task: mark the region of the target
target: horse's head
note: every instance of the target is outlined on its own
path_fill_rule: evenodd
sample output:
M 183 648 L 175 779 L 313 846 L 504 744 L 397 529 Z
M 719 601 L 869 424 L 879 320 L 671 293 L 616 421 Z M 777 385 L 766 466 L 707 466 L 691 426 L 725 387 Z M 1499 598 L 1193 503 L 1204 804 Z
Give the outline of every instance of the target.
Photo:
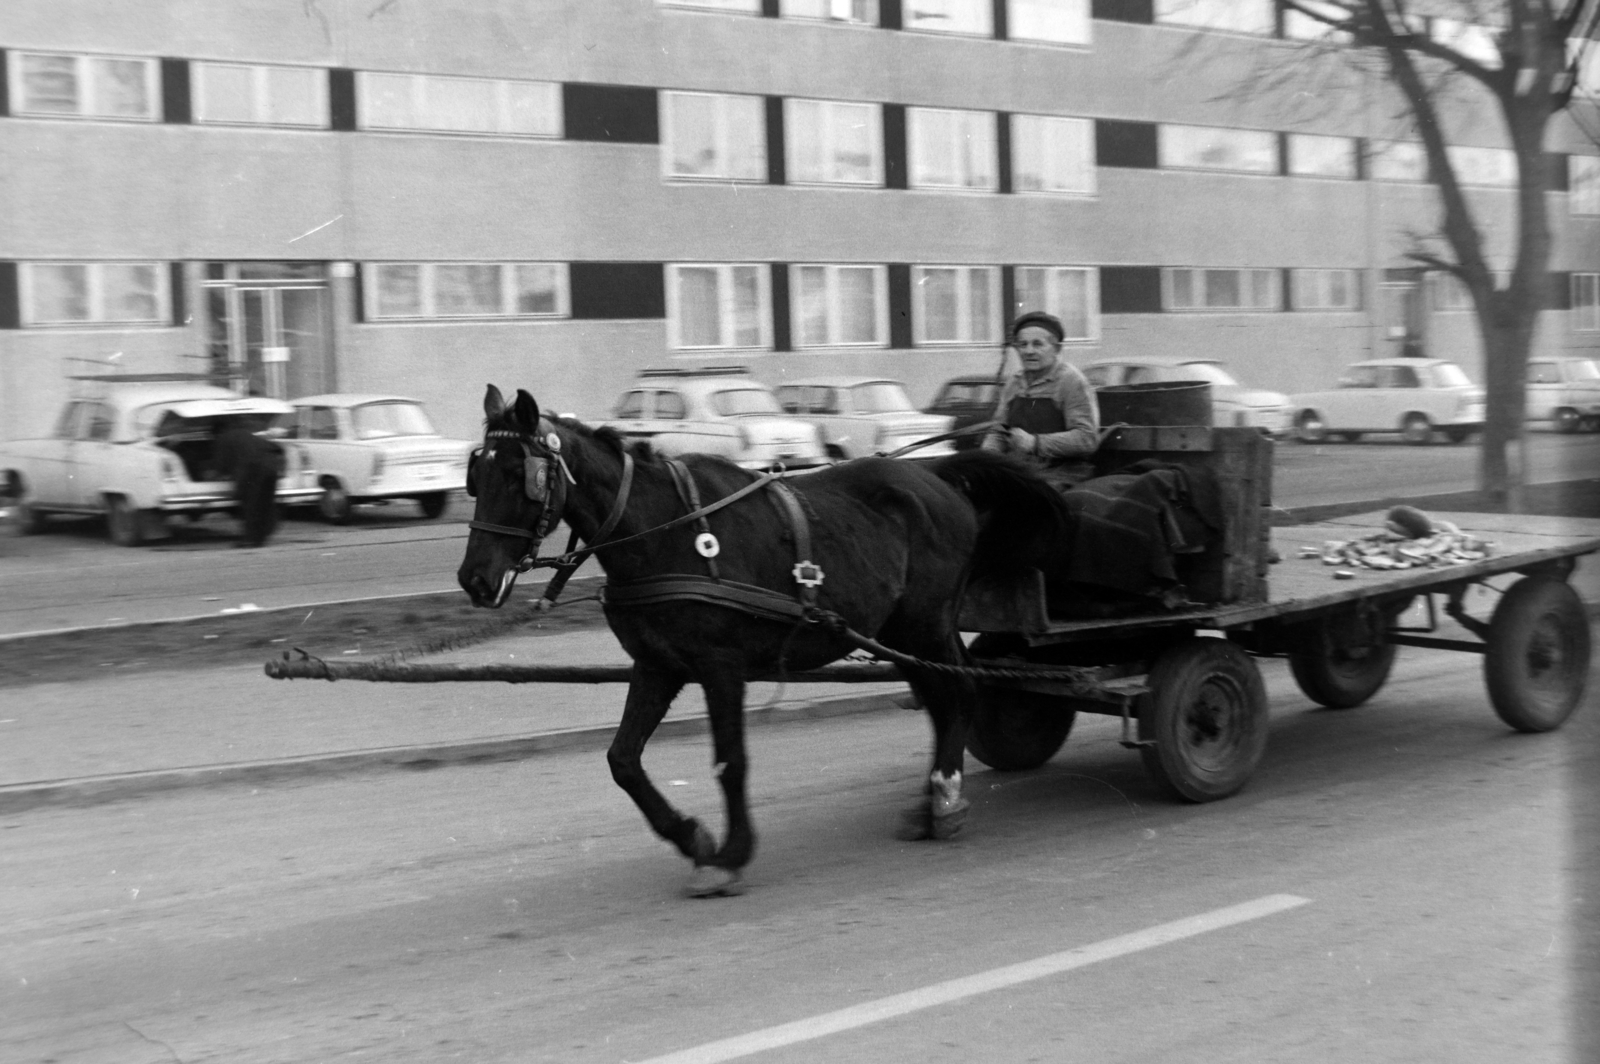
M 457 579 L 476 606 L 500 607 L 508 597 L 518 574 L 528 570 L 540 543 L 561 517 L 567 495 L 567 472 L 561 458 L 561 439 L 552 423 L 541 420 L 538 404 L 528 392 L 519 389 L 515 401 L 507 406 L 500 391 L 491 383 L 485 397 L 486 430 L 483 444 L 469 459 L 466 489 L 477 500 L 464 558 Z

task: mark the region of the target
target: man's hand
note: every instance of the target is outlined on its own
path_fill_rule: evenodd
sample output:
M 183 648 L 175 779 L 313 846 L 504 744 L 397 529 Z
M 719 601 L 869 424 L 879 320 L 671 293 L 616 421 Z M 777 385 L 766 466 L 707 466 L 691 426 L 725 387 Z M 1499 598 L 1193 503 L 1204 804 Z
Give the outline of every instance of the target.
M 1017 453 L 1028 454 L 1033 454 L 1036 446 L 1036 437 L 1022 428 L 1011 427 L 1009 431 L 1012 449 Z

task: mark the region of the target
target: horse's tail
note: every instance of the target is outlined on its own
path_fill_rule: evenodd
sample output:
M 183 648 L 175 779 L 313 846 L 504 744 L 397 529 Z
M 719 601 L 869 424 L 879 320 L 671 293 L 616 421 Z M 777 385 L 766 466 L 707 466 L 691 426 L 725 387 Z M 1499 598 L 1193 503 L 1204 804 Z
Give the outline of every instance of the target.
M 1039 473 L 1012 457 L 981 449 L 963 450 L 928 463 L 932 472 L 964 495 L 979 513 L 982 526 L 974 557 L 974 572 L 1020 566 L 1045 568 L 1058 543 L 1063 542 L 1071 520 L 1058 492 Z

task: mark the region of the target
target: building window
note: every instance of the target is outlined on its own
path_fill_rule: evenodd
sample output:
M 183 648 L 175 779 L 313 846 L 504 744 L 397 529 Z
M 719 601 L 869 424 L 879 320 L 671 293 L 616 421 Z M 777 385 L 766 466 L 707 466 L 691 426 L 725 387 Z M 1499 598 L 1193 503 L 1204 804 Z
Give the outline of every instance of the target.
M 673 264 L 668 269 L 668 315 L 670 344 L 675 348 L 763 348 L 771 346 L 769 268 L 755 264 Z
M 666 175 L 672 178 L 765 181 L 767 170 L 764 104 L 761 97 L 663 91 L 663 163 Z
M 1569 155 L 1569 210 L 1571 214 L 1590 215 L 1600 215 L 1600 156 Z
M 1274 0 L 1154 0 L 1154 16 L 1156 23 L 1179 25 L 1211 30 L 1270 35 L 1275 32 Z
M 1038 267 L 1018 266 L 1015 271 L 1015 305 L 1010 309 L 1012 318 L 1026 312 L 1042 310 L 1057 317 L 1063 325 L 1065 341 L 1093 342 L 1099 335 L 1098 309 L 1099 305 L 1098 272 L 1095 268 L 1077 267 Z
M 1278 172 L 1277 135 L 1267 131 L 1163 124 L 1159 128 L 1159 157 L 1162 168 L 1183 168 L 1252 173 L 1274 174 Z
M 21 115 L 141 121 L 155 121 L 158 117 L 158 65 L 154 59 L 24 52 L 13 53 L 9 89 L 13 114 Z
M 873 104 L 797 99 L 785 99 L 785 124 L 788 143 L 787 176 L 790 183 L 803 184 L 882 185 L 883 179 L 881 108 Z
M 977 266 L 932 266 L 915 268 L 913 273 L 915 340 L 916 344 L 989 344 L 999 341 L 999 271 L 997 267 Z
M 1427 182 L 1429 177 L 1429 169 L 1424 147 L 1421 143 L 1408 141 L 1376 141 L 1370 146 L 1368 160 L 1370 176 L 1376 180 L 1402 182 Z
M 1453 274 L 1445 272 L 1432 273 L 1434 282 L 1433 309 L 1440 312 L 1468 311 L 1473 309 L 1473 300 L 1470 290 L 1461 279 Z
M 94 325 L 164 325 L 170 321 L 169 271 L 159 262 L 116 263 L 52 262 L 21 263 L 19 282 L 23 325 L 35 326 Z
M 790 285 L 794 308 L 794 335 L 796 346 L 802 348 L 859 345 L 884 346 L 888 331 L 885 268 L 880 266 L 848 265 L 795 265 L 790 267 Z
M 879 0 L 782 0 L 781 13 L 784 18 L 813 19 L 872 26 L 877 26 L 879 22 Z
M 1166 268 L 1164 272 L 1166 307 L 1174 311 L 1205 311 L 1276 310 L 1280 304 L 1281 287 L 1278 271 L 1273 269 Z
M 1293 306 L 1295 310 L 1350 311 L 1361 309 L 1361 271 L 1350 269 L 1294 269 L 1291 274 L 1293 289 Z M 1254 271 L 1266 273 L 1271 271 Z
M 1308 16 L 1298 11 L 1284 9 L 1282 29 L 1284 38 L 1295 40 L 1325 40 L 1330 42 L 1349 43 L 1350 35 L 1345 31 L 1333 29 L 1328 23 Z M 1344 20 L 1350 18 L 1350 10 L 1346 7 L 1323 0 L 1299 0 L 1306 7 L 1320 12 L 1336 20 Z
M 1572 329 L 1580 331 L 1600 331 L 1600 273 L 1573 273 L 1571 277 L 1572 293 Z
M 1014 115 L 1011 120 L 1012 144 L 1013 187 L 1017 192 L 1075 195 L 1092 195 L 1096 192 L 1094 126 L 1091 120 L 1030 115 Z
M 1354 179 L 1358 176 L 1356 140 L 1344 137 L 1297 134 L 1288 136 L 1288 172 L 1293 175 L 1348 179 Z
M 993 13 L 992 0 L 905 0 L 903 7 L 903 23 L 905 29 L 944 33 L 985 36 L 992 36 L 993 28 L 992 17 Z
M 1492 187 L 1516 187 L 1519 182 L 1518 171 L 1515 153 L 1507 149 L 1458 146 L 1448 146 L 1446 151 L 1458 181 L 1464 185 Z
M 1090 39 L 1089 5 L 1087 0 L 1008 0 L 1007 36 L 1013 40 L 1050 43 L 1087 44 Z
M 327 73 L 319 68 L 196 62 L 190 66 L 195 79 L 195 121 L 201 123 L 266 125 L 323 128 L 328 127 Z
M 554 83 L 479 78 L 362 72 L 358 97 L 362 128 L 372 130 L 394 130 L 538 137 L 562 136 L 560 86 Z
M 444 263 L 380 262 L 370 264 L 366 273 L 366 315 L 369 321 L 389 320 L 564 317 L 570 312 L 566 266 L 553 263 Z
M 979 190 L 996 190 L 998 186 L 995 139 L 995 116 L 990 112 L 917 108 L 907 108 L 907 123 L 910 152 L 910 185 L 915 188 Z
M 657 0 L 663 6 L 723 10 L 755 14 L 759 14 L 761 9 L 761 0 Z

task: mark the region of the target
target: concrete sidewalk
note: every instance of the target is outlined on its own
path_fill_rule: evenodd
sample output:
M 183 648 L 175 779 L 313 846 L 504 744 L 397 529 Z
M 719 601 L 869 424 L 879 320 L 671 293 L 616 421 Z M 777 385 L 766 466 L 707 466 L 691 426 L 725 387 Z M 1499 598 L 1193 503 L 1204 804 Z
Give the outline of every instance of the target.
M 0 815 L 53 803 L 86 804 L 176 788 L 379 769 L 509 759 L 566 747 L 605 748 L 621 716 L 626 686 L 484 683 L 401 684 L 271 680 L 257 664 L 192 671 L 136 673 L 83 682 L 43 684 L 0 690 Z M 752 723 L 890 709 L 902 684 L 784 684 L 751 683 L 747 703 Z M 459 663 L 626 664 L 628 659 L 609 630 L 509 637 L 426 660 Z M 685 688 L 657 735 L 704 732 L 704 703 L 698 687 Z

